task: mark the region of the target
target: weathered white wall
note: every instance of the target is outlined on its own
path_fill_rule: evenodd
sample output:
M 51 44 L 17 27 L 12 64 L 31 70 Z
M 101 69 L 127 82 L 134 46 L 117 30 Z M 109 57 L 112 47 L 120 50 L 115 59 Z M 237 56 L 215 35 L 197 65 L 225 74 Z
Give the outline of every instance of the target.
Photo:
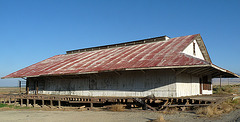
M 204 60 L 204 58 L 198 45 L 195 39 L 194 41 L 185 48 L 183 52 L 184 53 L 194 57 L 199 58 L 203 60 Z M 195 43 L 195 54 L 194 56 L 193 49 L 193 43 Z
M 203 90 L 202 94 L 212 94 L 212 90 Z
M 189 74 L 185 74 L 183 73 L 181 74 L 176 76 L 176 83 L 177 81 L 176 85 L 177 97 L 186 96 L 199 95 L 200 93 L 200 88 L 199 77 L 196 77 Z
M 140 71 L 133 71 L 123 72 L 119 75 L 115 73 L 104 73 L 96 75 L 87 75 L 71 78 L 51 77 L 47 77 L 39 79 L 39 94 L 49 94 L 68 95 L 91 96 L 97 96 L 120 97 L 145 97 L 149 95 L 153 95 L 157 97 L 180 97 L 185 96 L 200 95 L 200 88 L 199 77 L 193 76 L 192 75 L 183 73 L 176 76 L 172 70 L 157 70 L 155 71 L 147 71 L 144 73 Z M 30 79 L 30 93 L 34 94 L 34 81 Z M 203 94 L 212 94 L 212 90 L 203 90 Z
M 176 81 L 174 72 L 171 70 L 159 70 L 157 71 L 147 71 L 144 73 L 140 71 L 135 71 L 123 72 L 119 75 L 115 73 L 104 73 L 96 75 L 87 75 L 76 78 L 61 78 L 57 77 L 53 78 L 44 78 L 38 81 L 45 85 L 39 87 L 39 94 L 52 94 L 69 95 L 92 96 L 108 96 L 131 97 L 144 97 L 150 95 L 154 95 L 157 97 L 177 97 L 176 89 L 176 85 L 175 81 Z M 30 80 L 30 93 L 34 93 L 34 83 Z

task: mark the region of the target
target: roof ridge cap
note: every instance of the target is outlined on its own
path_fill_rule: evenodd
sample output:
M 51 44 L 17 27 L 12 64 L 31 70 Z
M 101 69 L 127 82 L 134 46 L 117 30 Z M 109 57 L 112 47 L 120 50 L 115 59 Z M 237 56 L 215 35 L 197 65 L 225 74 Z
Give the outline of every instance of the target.
M 126 42 L 114 44 L 99 46 L 87 48 L 78 49 L 74 50 L 66 51 L 66 54 L 72 54 L 76 53 L 85 52 L 97 50 L 106 49 L 118 47 L 123 47 L 130 46 L 134 45 L 143 44 L 154 42 L 162 41 L 166 41 L 171 38 L 165 35 L 163 36 L 156 37 L 144 39 L 133 41 Z

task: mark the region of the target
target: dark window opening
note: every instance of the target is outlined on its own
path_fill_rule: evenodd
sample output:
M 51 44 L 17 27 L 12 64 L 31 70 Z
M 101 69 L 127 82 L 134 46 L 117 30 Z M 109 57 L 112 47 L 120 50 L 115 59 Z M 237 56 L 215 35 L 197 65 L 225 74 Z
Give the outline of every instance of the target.
M 196 55 L 195 44 L 193 41 L 193 55 Z

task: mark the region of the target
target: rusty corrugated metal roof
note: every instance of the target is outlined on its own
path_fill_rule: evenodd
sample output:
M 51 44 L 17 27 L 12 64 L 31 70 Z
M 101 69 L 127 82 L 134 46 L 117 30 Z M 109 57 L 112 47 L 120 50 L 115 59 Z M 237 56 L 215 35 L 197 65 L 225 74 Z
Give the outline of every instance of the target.
M 196 37 L 200 35 L 198 34 L 194 35 L 185 36 L 169 39 L 165 41 L 160 41 L 135 45 L 119 47 L 98 50 L 82 52 L 78 53 L 70 54 L 57 55 L 30 66 L 8 75 L 2 78 L 32 77 L 34 76 L 55 75 L 78 74 L 85 73 L 107 71 L 124 69 L 128 68 L 141 68 L 156 67 L 177 66 L 204 65 L 209 64 L 209 62 L 181 53 L 193 40 Z

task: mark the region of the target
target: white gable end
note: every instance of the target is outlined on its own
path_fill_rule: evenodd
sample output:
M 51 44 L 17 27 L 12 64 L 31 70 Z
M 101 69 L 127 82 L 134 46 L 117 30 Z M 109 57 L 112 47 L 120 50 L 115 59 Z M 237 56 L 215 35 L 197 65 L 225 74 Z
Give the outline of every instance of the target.
M 184 53 L 191 56 L 204 60 L 203 54 L 202 53 L 195 39 L 194 41 L 185 48 L 183 52 Z M 195 52 L 194 50 L 195 47 Z

